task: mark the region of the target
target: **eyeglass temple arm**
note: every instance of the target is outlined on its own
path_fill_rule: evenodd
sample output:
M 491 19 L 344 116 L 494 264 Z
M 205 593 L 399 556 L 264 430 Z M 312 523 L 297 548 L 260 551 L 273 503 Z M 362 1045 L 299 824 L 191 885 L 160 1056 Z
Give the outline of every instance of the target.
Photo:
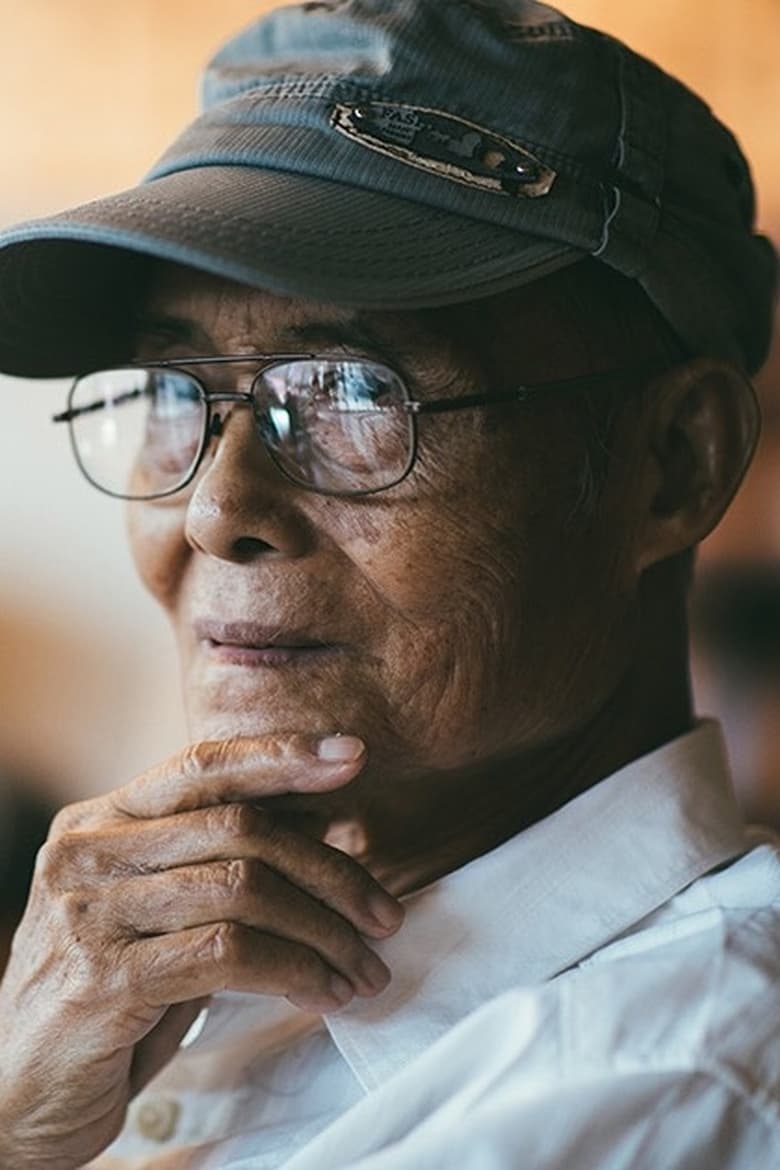
M 98 399 L 93 402 L 79 407 L 68 409 L 52 416 L 51 421 L 55 423 L 66 423 L 85 414 L 96 412 L 107 407 L 109 403 L 104 399 Z M 116 396 L 110 403 L 113 407 L 149 394 L 149 390 L 137 389 Z
M 589 384 L 596 385 L 604 381 L 640 375 L 659 373 L 659 367 L 647 365 L 633 368 L 620 368 L 559 380 L 520 386 L 512 390 L 422 401 L 413 400 L 405 404 L 406 411 L 415 415 L 444 412 L 502 403 L 510 404 L 523 402 L 528 399 L 552 392 L 566 392 L 585 388 Z
M 454 398 L 445 398 L 423 401 L 413 400 L 404 404 L 405 410 L 409 413 L 417 415 L 449 412 L 456 410 L 467 409 L 491 404 L 520 402 L 529 396 L 529 392 L 524 386 L 515 391 L 467 395 Z

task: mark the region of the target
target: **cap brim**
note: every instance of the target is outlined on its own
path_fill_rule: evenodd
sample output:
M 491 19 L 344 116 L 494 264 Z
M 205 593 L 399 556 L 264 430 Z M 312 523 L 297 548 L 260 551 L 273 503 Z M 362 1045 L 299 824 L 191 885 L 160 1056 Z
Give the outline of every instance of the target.
M 371 309 L 415 309 L 478 299 L 536 279 L 584 256 L 571 246 L 380 193 L 305 175 L 240 166 L 209 166 L 177 172 L 111 197 L 0 233 L 0 370 L 23 377 L 67 375 L 116 355 L 123 317 L 151 258 L 181 263 L 278 294 Z

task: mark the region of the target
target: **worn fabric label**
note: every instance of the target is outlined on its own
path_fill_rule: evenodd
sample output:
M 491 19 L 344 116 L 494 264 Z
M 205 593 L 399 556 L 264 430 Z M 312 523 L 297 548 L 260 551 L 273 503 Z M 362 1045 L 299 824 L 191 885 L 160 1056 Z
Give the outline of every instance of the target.
M 536 0 L 463 0 L 467 5 L 477 11 L 486 22 L 492 25 L 497 33 L 510 42 L 537 43 L 548 43 L 554 41 L 571 41 L 574 35 L 574 26 L 560 11 Z
M 557 173 L 544 164 L 522 145 L 467 120 L 434 109 L 384 102 L 367 102 L 356 105 L 336 104 L 331 115 L 331 125 L 360 145 L 431 173 L 466 185 L 509 196 L 535 198 L 548 194 Z

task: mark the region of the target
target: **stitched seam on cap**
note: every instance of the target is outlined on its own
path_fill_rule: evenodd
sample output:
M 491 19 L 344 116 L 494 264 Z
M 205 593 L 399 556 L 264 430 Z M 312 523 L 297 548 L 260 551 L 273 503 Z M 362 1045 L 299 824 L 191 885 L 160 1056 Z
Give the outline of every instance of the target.
M 293 238 L 314 237 L 322 230 L 314 224 L 311 228 L 304 229 L 292 226 L 286 227 L 258 224 L 239 215 L 227 215 L 215 209 L 205 208 L 191 203 L 175 208 L 163 200 L 150 196 L 149 202 L 163 209 L 180 222 L 189 210 L 217 222 L 222 226 L 234 230 L 236 223 L 241 224 L 248 234 L 257 237 L 282 235 Z M 434 256 L 441 259 L 441 252 L 433 249 L 427 249 L 415 240 L 414 253 L 417 257 Z M 495 250 L 482 253 L 481 258 L 488 262 L 499 259 L 507 253 L 503 246 Z M 350 235 L 375 236 L 380 234 L 380 230 L 373 227 L 358 229 L 350 226 Z M 382 227 L 381 232 L 394 234 L 398 224 Z M 205 240 L 196 244 L 191 242 L 188 246 L 209 247 L 209 241 Z M 114 206 L 128 204 L 133 205 L 133 201 L 129 199 L 115 202 Z M 99 221 L 85 226 L 98 227 L 103 226 Z M 148 225 L 145 225 L 144 234 L 148 235 Z M 128 230 L 134 230 L 131 225 Z
M 315 224 L 310 227 L 302 227 L 294 225 L 277 225 L 267 226 L 240 214 L 223 212 L 215 208 L 209 208 L 190 202 L 176 207 L 154 195 L 148 194 L 145 201 L 163 209 L 171 215 L 180 215 L 190 210 L 219 220 L 227 224 L 238 222 L 256 232 L 262 232 L 308 235 L 321 234 L 321 227 Z M 350 226 L 350 235 L 369 235 L 374 236 L 386 233 L 394 233 L 404 224 L 397 222 L 389 225 L 376 224 L 363 227 Z M 129 206 L 142 211 L 132 196 L 118 196 L 113 201 L 113 206 Z M 416 218 L 410 214 L 409 224 L 416 224 Z M 485 225 L 499 229 L 501 225 Z M 435 212 L 440 212 L 439 208 L 429 208 Z M 449 214 L 441 210 L 442 215 Z M 501 255 L 500 251 L 493 255 Z M 477 223 L 482 221 L 472 220 Z

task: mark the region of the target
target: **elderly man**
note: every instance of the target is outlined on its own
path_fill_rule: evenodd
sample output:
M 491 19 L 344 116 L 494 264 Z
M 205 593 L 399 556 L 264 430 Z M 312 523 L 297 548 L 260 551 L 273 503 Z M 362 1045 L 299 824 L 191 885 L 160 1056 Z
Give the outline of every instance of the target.
M 207 74 L 204 111 L 139 188 L 0 237 L 0 368 L 21 375 L 76 374 L 63 412 L 80 469 L 96 488 L 128 501 L 130 538 L 141 578 L 170 616 L 178 640 L 193 743 L 172 759 L 55 818 L 0 994 L 0 1165 L 11 1170 L 186 1168 L 233 1170 L 515 1170 L 766 1170 L 780 1164 L 777 849 L 740 824 L 716 727 L 694 720 L 688 692 L 685 603 L 692 548 L 715 526 L 737 487 L 755 441 L 758 417 L 747 377 L 765 355 L 774 271 L 772 249 L 752 232 L 752 185 L 735 141 L 694 95 L 622 46 L 530 0 L 336 0 L 282 9 L 221 49 Z

